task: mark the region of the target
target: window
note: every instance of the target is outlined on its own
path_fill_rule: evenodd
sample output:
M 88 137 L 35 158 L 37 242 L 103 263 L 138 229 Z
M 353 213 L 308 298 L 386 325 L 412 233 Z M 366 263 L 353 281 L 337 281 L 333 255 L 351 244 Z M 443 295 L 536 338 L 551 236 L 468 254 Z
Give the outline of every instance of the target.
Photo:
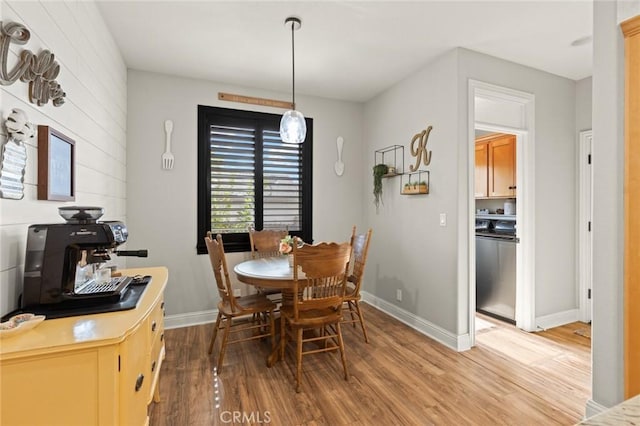
M 199 105 L 198 110 L 198 233 L 197 250 L 199 254 L 207 253 L 204 238 L 208 230 L 222 235 L 226 252 L 250 251 L 247 228 L 253 225 L 257 229 L 288 229 L 290 234 L 300 236 L 304 241 L 312 242 L 311 208 L 312 192 L 312 119 L 307 118 L 307 137 L 302 145 L 283 144 L 279 135 L 280 115 L 211 107 Z

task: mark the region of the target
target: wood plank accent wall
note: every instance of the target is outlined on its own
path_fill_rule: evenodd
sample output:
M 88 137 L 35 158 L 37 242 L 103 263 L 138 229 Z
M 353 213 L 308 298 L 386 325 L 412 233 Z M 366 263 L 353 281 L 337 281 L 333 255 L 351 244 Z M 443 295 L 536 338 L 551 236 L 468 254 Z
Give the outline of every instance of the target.
M 640 393 L 640 54 L 640 14 L 622 23 L 621 25 L 625 40 L 625 160 L 624 193 L 625 252 L 624 263 L 624 354 L 625 358 L 624 362 L 625 400 Z
M 16 22 L 24 24 L 31 32 L 31 39 L 24 45 L 11 44 L 8 54 L 11 68 L 25 48 L 37 54 L 44 49 L 51 49 L 61 69 L 59 79 L 67 94 L 65 104 L 59 107 L 47 106 L 39 107 L 29 102 L 28 85 L 19 81 L 11 86 L 0 86 L 0 113 L 3 123 L 13 107 L 22 109 L 33 124 L 50 126 L 75 140 L 76 205 L 104 206 L 105 212 L 104 220 L 123 220 L 126 224 L 127 170 L 127 68 L 95 2 L 79 2 L 72 0 L 49 2 L 26 2 L 18 0 L 0 0 L 0 19 L 3 23 Z M 0 315 L 6 314 L 18 307 L 18 297 L 22 290 L 26 240 L 28 225 L 36 223 L 61 223 L 57 208 L 68 204 L 61 201 L 38 200 L 37 193 L 38 147 L 37 136 L 25 142 L 28 156 L 24 179 L 24 198 L 20 200 L 0 200 Z M 7 136 L 4 125 L 0 125 L 0 146 L 6 142 Z M 157 147 L 161 147 L 164 136 L 159 123 Z M 126 257 L 113 259 L 124 267 Z M 155 159 L 159 167 L 161 150 Z

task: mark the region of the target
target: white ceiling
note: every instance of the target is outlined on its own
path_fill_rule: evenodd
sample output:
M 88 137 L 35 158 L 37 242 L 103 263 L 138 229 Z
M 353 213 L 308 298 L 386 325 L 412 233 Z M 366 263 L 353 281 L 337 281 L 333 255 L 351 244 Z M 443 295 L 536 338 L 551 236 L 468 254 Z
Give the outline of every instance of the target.
M 592 43 L 571 47 L 572 41 L 592 34 L 592 3 L 588 0 L 527 2 L 523 1 L 325 1 L 138 1 L 100 1 L 99 7 L 129 68 L 291 93 L 291 30 L 283 25 L 286 16 L 295 15 L 302 19 L 302 28 L 295 33 L 296 53 L 296 93 L 345 100 L 366 101 L 452 48 L 463 47 L 576 80 L 590 76 L 592 67 Z

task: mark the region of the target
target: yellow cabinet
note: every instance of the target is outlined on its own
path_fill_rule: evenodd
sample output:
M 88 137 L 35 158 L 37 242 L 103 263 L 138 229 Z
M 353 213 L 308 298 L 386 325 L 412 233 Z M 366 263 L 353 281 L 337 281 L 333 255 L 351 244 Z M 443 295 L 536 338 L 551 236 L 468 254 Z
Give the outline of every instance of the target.
M 164 308 L 163 293 L 168 277 L 167 268 L 160 267 L 122 271 L 127 275 L 152 275 L 152 281 L 147 286 L 135 309 L 125 311 L 48 320 L 21 335 L 3 339 L 0 344 L 0 424 L 4 426 L 19 425 L 109 425 L 143 426 L 148 423 L 148 406 L 154 393 L 157 401 L 157 385 L 161 364 L 164 357 Z
M 476 139 L 475 158 L 475 198 L 512 198 L 516 196 L 516 138 L 514 135 L 502 134 L 492 134 Z

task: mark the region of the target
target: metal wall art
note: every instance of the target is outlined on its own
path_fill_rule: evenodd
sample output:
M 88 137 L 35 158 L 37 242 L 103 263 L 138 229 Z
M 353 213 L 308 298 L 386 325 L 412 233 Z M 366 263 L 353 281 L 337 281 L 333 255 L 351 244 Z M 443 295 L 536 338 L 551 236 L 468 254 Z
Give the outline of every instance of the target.
M 10 199 L 22 199 L 24 196 L 24 176 L 27 159 L 27 153 L 24 141 L 34 136 L 35 132 L 35 128 L 33 124 L 29 122 L 25 113 L 19 109 L 13 109 L 11 113 L 5 122 L 5 125 L 10 136 L 7 142 L 3 145 L 2 152 L 2 158 L 0 166 L 0 197 Z
M 414 172 L 418 170 L 420 165 L 421 160 L 423 160 L 424 165 L 427 166 L 430 164 L 431 158 L 431 151 L 427 151 L 426 147 L 427 145 L 429 135 L 432 129 L 432 126 L 428 126 L 428 128 L 417 134 L 412 138 L 410 146 L 411 155 L 416 157 L 416 162 L 415 166 L 410 164 L 410 171 Z M 415 145 L 417 141 L 417 147 Z
M 56 80 L 60 70 L 60 66 L 55 60 L 55 55 L 48 50 L 43 50 L 37 55 L 26 49 L 21 52 L 19 61 L 15 65 L 12 70 L 8 70 L 9 47 L 11 43 L 23 45 L 30 39 L 30 33 L 24 25 L 13 22 L 4 23 L 0 22 L 0 84 L 7 86 L 12 84 L 19 79 L 23 82 L 29 83 L 29 101 L 40 106 L 46 105 L 50 100 L 54 106 L 61 106 L 65 101 L 66 94 Z

